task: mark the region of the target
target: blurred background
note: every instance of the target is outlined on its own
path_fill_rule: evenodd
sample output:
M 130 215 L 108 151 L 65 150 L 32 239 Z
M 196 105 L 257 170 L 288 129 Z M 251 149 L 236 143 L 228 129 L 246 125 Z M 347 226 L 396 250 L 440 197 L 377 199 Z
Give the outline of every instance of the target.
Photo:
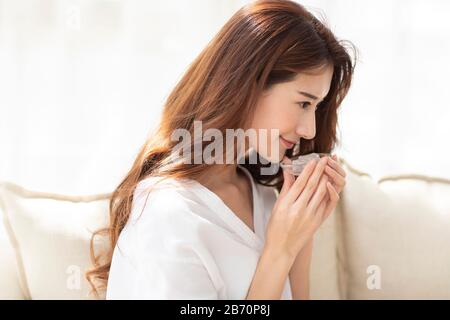
M 0 180 L 8 180 L 30 189 L 69 194 L 86 194 L 112 191 L 130 167 L 145 138 L 158 121 L 163 102 L 189 64 L 234 12 L 249 1 L 227 0 L 152 1 L 84 0 L 0 0 Z M 318 16 L 324 17 L 338 38 L 349 40 L 358 48 L 359 58 L 351 91 L 341 107 L 338 131 L 340 143 L 336 152 L 355 167 L 377 178 L 391 174 L 411 173 L 450 178 L 450 168 L 448 164 L 450 129 L 449 87 L 450 58 L 450 2 L 445 0 L 371 1 L 343 0 L 299 1 Z

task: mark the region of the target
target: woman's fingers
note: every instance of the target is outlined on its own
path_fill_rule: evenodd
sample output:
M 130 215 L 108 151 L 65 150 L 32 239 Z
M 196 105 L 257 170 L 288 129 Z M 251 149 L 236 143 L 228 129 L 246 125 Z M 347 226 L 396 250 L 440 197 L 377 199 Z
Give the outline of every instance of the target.
M 316 217 L 319 226 L 321 223 L 321 222 L 325 220 L 323 217 L 325 216 L 327 207 L 330 200 L 328 188 L 327 186 L 327 191 L 317 210 Z
M 327 157 L 323 157 L 325 158 L 321 158 L 314 169 L 314 172 L 310 176 L 305 186 L 304 185 L 304 190 L 299 190 L 301 191 L 296 190 L 297 194 L 300 194 L 296 201 L 301 204 L 306 205 L 310 200 L 316 190 L 325 168 L 327 163 Z M 295 182 L 294 185 L 292 189 L 295 187 Z
M 328 217 L 335 208 L 340 198 L 337 192 L 334 188 L 330 182 L 327 183 L 328 194 L 330 198 L 330 199 L 328 202 L 326 209 L 325 208 L 324 220 Z
M 345 170 L 339 165 L 339 163 L 331 158 L 328 158 L 328 162 L 332 168 L 336 171 L 342 176 L 345 178 L 346 176 Z
M 341 175 L 335 170 L 329 166 L 327 165 L 325 169 L 325 171 L 330 177 L 333 181 L 337 191 L 338 191 L 338 193 L 342 190 L 345 185 L 345 178 Z
M 324 198 L 318 208 L 317 211 L 316 215 L 314 217 L 315 223 L 317 228 L 328 218 L 335 208 L 339 199 L 339 196 L 334 188 L 330 182 L 326 183 L 327 192 L 326 196 Z
M 307 205 L 308 211 L 317 214 L 319 206 L 323 202 L 324 198 L 327 194 L 327 188 L 328 178 L 326 175 L 322 175 L 318 186 L 310 200 L 308 204 Z M 296 205 L 300 205 L 298 204 L 293 204 Z
M 302 172 L 297 178 L 286 170 L 283 170 L 284 182 L 280 193 L 280 197 L 286 197 L 285 201 L 296 207 L 295 211 L 299 211 L 303 207 L 308 207 L 308 211 L 313 212 L 325 219 L 331 212 L 339 199 L 339 193 L 345 184 L 345 178 L 341 175 L 346 173 L 334 160 L 327 157 L 325 157 L 317 161 L 311 160 Z M 289 162 L 290 159 L 284 159 L 284 162 Z M 323 175 L 324 172 L 328 174 Z
M 283 174 L 284 180 L 279 196 L 281 198 L 283 198 L 287 193 L 292 186 L 293 182 L 294 184 L 295 179 L 294 175 L 290 174 L 287 170 L 283 169 Z M 285 158 L 287 158 L 286 155 Z
M 317 167 L 316 163 L 318 163 L 314 160 L 311 160 L 305 167 L 301 173 L 294 182 L 289 190 L 286 195 L 286 201 L 287 201 L 292 204 L 299 196 L 299 195 L 303 190 L 308 182 L 310 177 L 313 173 L 314 172 L 316 167 Z

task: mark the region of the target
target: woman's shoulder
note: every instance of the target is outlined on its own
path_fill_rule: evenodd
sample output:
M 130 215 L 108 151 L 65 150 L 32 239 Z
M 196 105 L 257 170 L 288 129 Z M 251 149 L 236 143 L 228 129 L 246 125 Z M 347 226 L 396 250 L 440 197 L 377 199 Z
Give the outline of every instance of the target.
M 143 197 L 147 197 L 158 198 L 179 195 L 174 200 L 182 198 L 179 196 L 191 198 L 195 196 L 195 192 L 194 194 L 191 189 L 195 188 L 195 184 L 193 180 L 168 177 L 150 176 L 142 180 L 137 184 L 133 194 L 133 199 L 139 199 Z M 173 203 L 177 203 L 176 201 Z
M 155 216 L 158 215 L 177 215 L 184 214 L 195 211 L 196 204 L 199 205 L 199 200 L 194 191 L 195 185 L 190 181 L 181 179 L 169 178 L 164 178 L 157 176 L 153 176 L 144 179 L 139 182 L 136 187 L 133 194 L 132 211 L 132 219 L 137 218 L 136 213 L 140 210 L 146 213 L 147 219 L 149 215 Z
M 128 224 L 140 228 L 153 230 L 158 228 L 167 229 L 166 232 L 175 232 L 188 233 L 209 230 L 216 230 L 217 227 L 222 228 L 227 228 L 226 224 L 208 201 L 209 198 L 204 195 L 205 191 L 195 180 L 174 178 L 163 179 L 159 177 L 150 177 L 139 182 L 134 192 L 131 212 Z
M 125 257 L 135 266 L 147 263 L 145 259 L 160 259 L 181 260 L 196 263 L 200 263 L 197 252 L 202 252 L 203 246 L 200 241 L 203 232 L 211 233 L 212 223 L 208 220 L 202 219 L 201 215 L 206 211 L 204 205 L 197 199 L 196 194 L 191 188 L 191 182 L 170 178 L 163 180 L 159 177 L 149 177 L 139 182 L 134 191 L 130 215 L 118 239 L 117 246 L 116 262 Z

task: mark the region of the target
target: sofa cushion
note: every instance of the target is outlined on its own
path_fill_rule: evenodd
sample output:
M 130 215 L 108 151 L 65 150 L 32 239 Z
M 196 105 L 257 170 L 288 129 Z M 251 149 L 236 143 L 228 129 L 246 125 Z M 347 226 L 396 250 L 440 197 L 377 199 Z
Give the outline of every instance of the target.
M 343 276 L 345 279 L 347 291 L 344 296 L 349 299 L 450 299 L 450 180 L 413 175 L 393 176 L 382 178 L 377 182 L 368 175 L 358 171 L 346 163 L 344 167 L 347 173 L 347 184 L 341 195 L 343 211 L 341 223 L 341 230 L 346 259 Z
M 345 285 L 340 277 L 341 271 L 341 263 L 343 251 L 340 250 L 338 238 L 338 219 L 341 214 L 341 209 L 339 204 L 334 211 L 320 227 L 314 236 L 313 249 L 310 272 L 310 298 L 314 300 L 320 299 L 335 300 L 341 299 L 345 290 L 342 286 Z
M 88 295 L 90 287 L 84 276 L 84 272 L 91 266 L 89 255 L 89 244 L 91 232 L 107 224 L 109 194 L 82 197 L 59 195 L 30 191 L 10 183 L 3 183 L 0 187 L 0 201 L 5 209 L 5 220 L 9 235 L 12 240 L 16 255 L 20 277 L 20 284 L 24 289 L 21 297 L 16 290 L 8 294 L 13 298 L 50 299 L 85 299 L 94 297 Z M 340 299 L 337 246 L 336 215 L 340 213 L 336 210 L 321 227 L 315 237 L 311 273 L 311 298 L 316 299 Z M 106 244 L 99 243 L 99 250 L 104 250 Z
M 1 183 L 0 188 L 0 201 L 4 210 L 5 225 L 16 254 L 21 285 L 24 290 L 24 297 L 32 299 L 90 299 L 95 297 L 89 295 L 90 287 L 84 275 L 85 271 L 91 267 L 90 254 L 90 240 L 92 232 L 108 224 L 108 194 L 89 196 L 67 196 L 29 191 L 11 183 Z M 107 244 L 103 241 L 95 243 L 96 250 L 105 250 Z
M 0 223 L 0 282 L 0 300 L 5 300 L 10 299 L 21 300 L 26 298 L 21 287 L 21 283 L 20 283 L 15 253 L 8 238 L 2 220 Z

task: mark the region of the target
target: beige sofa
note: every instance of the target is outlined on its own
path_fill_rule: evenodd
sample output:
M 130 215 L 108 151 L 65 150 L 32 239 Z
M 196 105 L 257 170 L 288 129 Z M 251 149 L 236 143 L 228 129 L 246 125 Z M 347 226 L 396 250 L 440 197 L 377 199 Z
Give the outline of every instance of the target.
M 347 173 L 347 184 L 341 195 L 339 206 L 316 234 L 311 277 L 311 297 L 316 299 L 450 299 L 450 180 L 415 175 L 386 177 L 375 182 L 369 175 L 353 168 L 341 158 L 342 164 Z M 89 241 L 91 232 L 108 222 L 108 194 L 85 197 L 60 195 L 31 191 L 10 183 L 5 182 L 0 185 L 0 202 L 6 235 L 0 236 L 0 299 L 93 299 L 88 295 L 89 287 L 83 273 L 89 265 Z M 98 249 L 104 248 L 104 243 L 98 242 Z

